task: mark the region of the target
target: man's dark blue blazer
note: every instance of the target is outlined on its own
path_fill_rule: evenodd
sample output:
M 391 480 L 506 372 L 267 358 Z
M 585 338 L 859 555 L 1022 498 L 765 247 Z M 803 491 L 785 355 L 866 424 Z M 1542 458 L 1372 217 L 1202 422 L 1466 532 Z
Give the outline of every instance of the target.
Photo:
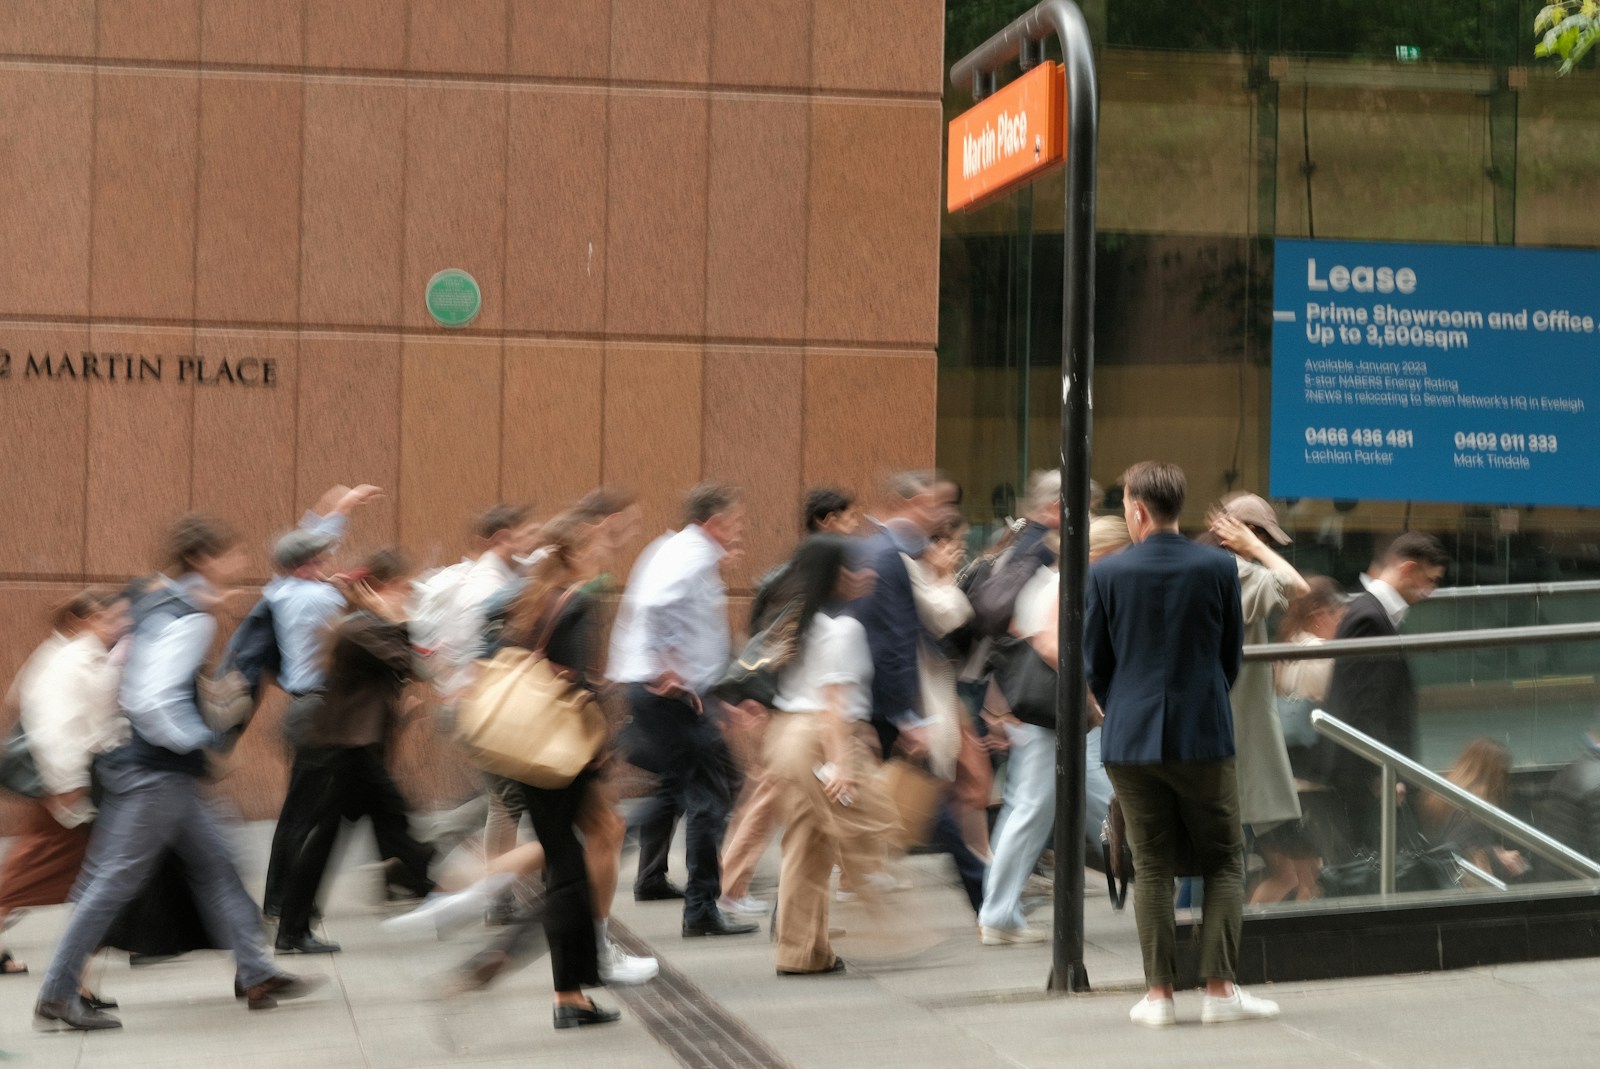
M 1110 764 L 1140 764 L 1218 760 L 1235 754 L 1229 693 L 1241 665 L 1244 628 L 1236 560 L 1227 551 L 1195 543 L 1176 533 L 1158 532 L 1121 552 L 1100 560 L 1088 571 L 1083 658 L 1090 688 L 1106 715 L 1101 740 L 1103 762 Z
M 876 577 L 872 592 L 865 598 L 851 604 L 848 612 L 861 622 L 866 632 L 873 665 L 872 696 L 872 718 L 886 744 L 892 742 L 895 732 L 892 725 L 909 714 L 920 715 L 921 708 L 917 650 L 923 633 L 910 578 L 901 554 L 916 555 L 922 549 L 893 530 L 882 526 L 860 542 L 855 567 L 871 568 Z

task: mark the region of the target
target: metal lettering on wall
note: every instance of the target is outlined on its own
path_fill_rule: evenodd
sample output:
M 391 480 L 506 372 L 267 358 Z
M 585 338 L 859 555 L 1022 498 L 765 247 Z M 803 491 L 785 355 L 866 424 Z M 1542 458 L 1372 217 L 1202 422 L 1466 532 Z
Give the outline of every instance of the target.
M 11 350 L 0 347 L 0 381 L 147 383 L 172 382 L 186 384 L 276 388 L 279 380 L 277 359 L 252 357 L 218 358 L 195 354 L 176 355 L 58 350 Z

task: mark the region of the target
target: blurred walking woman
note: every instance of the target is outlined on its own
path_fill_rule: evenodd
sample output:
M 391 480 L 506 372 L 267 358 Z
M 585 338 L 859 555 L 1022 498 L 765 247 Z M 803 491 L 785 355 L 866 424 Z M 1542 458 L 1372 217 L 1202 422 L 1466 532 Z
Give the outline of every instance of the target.
M 127 602 L 114 592 L 83 591 L 56 612 L 52 635 L 40 646 L 19 675 L 15 694 L 21 721 L 45 793 L 27 808 L 21 837 L 8 854 L 0 874 L 0 926 L 11 911 L 25 907 L 65 903 L 87 853 L 93 809 L 89 802 L 90 768 L 95 756 L 126 742 L 126 727 L 115 704 L 118 675 L 108 653 L 127 629 Z M 0 975 L 28 972 L 5 950 L 0 953 Z
M 554 1024 L 559 1029 L 614 1022 L 621 1014 L 596 1005 L 581 988 L 601 985 L 595 916 L 584 850 L 576 830 L 599 785 L 599 765 L 605 758 L 604 752 L 564 788 L 543 788 L 521 784 L 529 817 L 545 852 L 547 877 L 544 923 L 550 948 L 555 995 Z M 532 649 L 543 648 L 550 665 L 590 690 L 597 689 L 598 623 L 594 601 L 583 589 L 597 572 L 595 528 L 571 511 L 552 519 L 540 537 L 546 553 L 532 568 L 527 586 L 512 609 L 507 627 L 507 644 Z
M 864 738 L 869 717 L 872 662 L 864 628 L 855 618 L 834 614 L 840 606 L 865 594 L 872 577 L 845 568 L 848 541 L 838 536 L 820 535 L 808 539 L 796 553 L 784 599 L 799 602 L 798 651 L 780 675 L 778 697 L 765 740 L 768 771 L 784 783 L 786 824 L 781 846 L 781 869 L 776 920 L 777 971 L 781 976 L 839 972 L 844 966 L 829 942 L 829 878 L 836 857 L 849 884 L 860 893 L 870 889 L 879 838 L 888 826 L 884 805 L 872 785 L 874 763 Z

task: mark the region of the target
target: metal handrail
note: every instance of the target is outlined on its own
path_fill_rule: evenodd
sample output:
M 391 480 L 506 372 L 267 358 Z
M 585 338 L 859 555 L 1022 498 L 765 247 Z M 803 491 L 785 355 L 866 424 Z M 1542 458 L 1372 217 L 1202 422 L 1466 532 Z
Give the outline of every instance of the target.
M 1480 598 L 1528 596 L 1540 597 L 1582 593 L 1600 593 L 1600 580 L 1580 580 L 1567 582 L 1488 585 L 1440 588 L 1431 594 L 1429 600 L 1466 600 Z
M 1354 639 L 1336 639 L 1313 645 L 1290 643 L 1270 643 L 1244 646 L 1244 662 L 1277 661 L 1339 657 L 1376 656 L 1397 653 L 1414 653 L 1596 640 L 1600 640 L 1600 622 L 1576 624 L 1544 625 Z
M 1355 728 L 1319 709 L 1312 711 L 1311 724 L 1318 733 L 1381 768 L 1382 780 L 1379 797 L 1383 799 L 1380 838 L 1380 895 L 1394 895 L 1397 840 L 1396 806 L 1387 800 L 1394 799 L 1399 778 L 1433 792 L 1527 850 L 1579 878 L 1600 879 L 1600 864 L 1568 847 Z

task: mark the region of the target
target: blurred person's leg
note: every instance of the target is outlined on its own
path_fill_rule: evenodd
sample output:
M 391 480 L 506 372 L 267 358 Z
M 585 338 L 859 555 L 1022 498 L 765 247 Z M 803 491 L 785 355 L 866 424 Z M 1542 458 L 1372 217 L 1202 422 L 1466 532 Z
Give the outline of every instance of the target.
M 76 905 L 45 975 L 39 996 L 40 1002 L 63 1002 L 76 996 L 82 970 L 123 908 L 140 892 L 176 832 L 176 823 L 185 808 L 180 774 L 121 769 L 107 773 L 107 791 L 94 830 Z
M 983 888 L 986 871 L 985 863 L 967 846 L 956 822 L 950 802 L 947 798 L 940 802 L 933 831 L 932 842 L 936 849 L 951 856 L 964 891 L 975 914 L 981 910 L 983 899 Z
M 833 808 L 842 808 L 828 798 L 813 769 L 824 759 L 818 714 L 775 714 L 768 730 L 769 773 L 779 781 L 785 826 L 782 837 L 778 908 L 774 923 L 776 939 L 776 965 L 779 972 L 798 973 L 826 971 L 836 960 L 829 939 L 829 878 L 836 848 L 829 834 Z
M 1055 733 L 1044 728 L 1026 724 L 1007 725 L 1011 743 L 1004 820 L 996 832 L 994 856 L 985 879 L 985 895 L 978 921 L 983 928 L 1013 933 L 1027 928 L 1021 905 L 1022 890 L 1053 828 L 1055 801 Z
M 197 783 L 191 782 L 188 803 L 178 825 L 172 846 L 183 862 L 196 903 L 212 937 L 221 940 L 236 958 L 236 980 L 247 989 L 279 975 L 266 947 L 258 909 L 245 890 L 233 858 L 231 848 Z
M 747 895 L 754 870 L 772 839 L 778 823 L 778 806 L 783 794 L 783 788 L 767 770 L 758 768 L 755 772 L 754 786 L 732 819 L 722 859 L 722 894 L 729 899 L 742 899 Z
M 682 780 L 686 835 L 685 923 L 709 921 L 720 916 L 716 901 L 721 893 L 720 851 L 733 803 L 740 786 L 741 777 L 717 720 L 708 712 L 694 722 L 692 741 L 686 752 L 689 766 Z

